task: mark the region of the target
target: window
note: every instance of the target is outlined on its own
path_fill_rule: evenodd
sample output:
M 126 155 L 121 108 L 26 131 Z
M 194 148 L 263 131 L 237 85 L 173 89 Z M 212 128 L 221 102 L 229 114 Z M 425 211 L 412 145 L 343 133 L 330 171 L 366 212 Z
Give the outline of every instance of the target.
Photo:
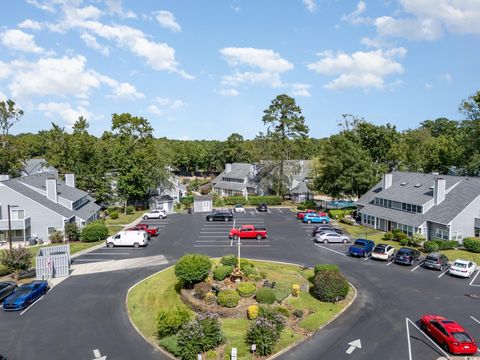
M 50 235 L 54 233 L 56 229 L 55 227 L 48 227 L 47 229 L 48 235 Z
M 475 237 L 480 237 L 480 228 L 475 228 L 474 231 Z
M 461 241 L 463 238 L 462 231 L 456 231 L 452 232 L 452 240 Z
M 437 228 L 435 232 L 435 237 L 439 239 L 445 240 L 449 240 L 449 234 L 448 230 L 444 230 L 444 229 Z
M 10 210 L 11 214 L 11 220 L 23 220 L 25 217 L 25 211 L 22 209 L 12 209 Z

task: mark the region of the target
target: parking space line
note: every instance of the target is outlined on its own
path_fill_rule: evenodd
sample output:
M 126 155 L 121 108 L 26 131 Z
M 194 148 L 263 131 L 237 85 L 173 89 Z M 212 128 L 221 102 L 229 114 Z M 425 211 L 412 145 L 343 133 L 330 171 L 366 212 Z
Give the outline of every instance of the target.
M 229 245 L 224 245 L 220 244 L 216 245 L 204 244 L 206 245 L 193 245 L 193 247 L 232 247 Z M 271 245 L 253 244 L 249 244 L 247 245 L 243 245 L 243 248 L 248 247 L 271 247 Z
M 387 266 L 392 265 L 390 264 L 394 263 L 395 260 L 393 260 L 389 262 L 385 265 Z
M 131 253 L 127 252 L 122 252 L 106 253 L 102 252 L 102 253 L 89 252 L 91 253 L 87 253 L 83 254 L 83 256 L 98 255 L 103 256 L 107 256 L 124 255 L 128 255 Z
M 276 209 L 282 214 L 283 214 L 283 211 L 280 209 Z
M 346 256 L 346 254 L 335 250 L 329 248 L 321 245 L 319 244 L 313 244 L 316 246 L 332 252 L 336 253 L 340 255 Z
M 479 324 L 480 324 L 480 320 L 479 320 L 472 316 L 470 316 L 470 318 Z
M 226 235 L 199 235 L 198 238 L 225 238 L 229 236 Z
M 200 234 L 223 234 L 226 232 L 224 231 L 200 231 Z
M 370 255 L 362 260 L 366 261 L 370 259 L 371 259 L 371 255 Z
M 476 286 L 480 287 L 480 285 L 477 285 L 473 284 L 475 281 L 477 277 L 480 273 L 480 270 L 478 270 L 476 275 L 473 278 L 469 284 L 471 286 Z
M 406 323 L 407 331 L 408 341 L 409 359 L 412 360 L 412 356 L 410 340 L 409 323 L 411 324 L 422 334 L 444 354 L 447 359 L 453 359 L 434 341 L 423 331 L 412 321 L 408 318 L 406 318 Z
M 410 271 L 412 272 L 416 270 L 423 265 L 424 261 L 423 261 L 420 263 L 415 267 L 411 270 Z
M 3 304 L 0 304 L 0 309 L 3 308 Z
M 451 268 L 447 267 L 447 269 L 437 277 L 440 278 L 446 274 L 449 270 Z
M 84 259 L 80 258 L 76 258 L 71 261 L 74 262 L 74 263 L 79 261 L 82 262 L 86 261 L 86 262 L 103 261 L 110 261 L 113 259 L 101 258 L 88 258 Z
M 29 306 L 25 309 L 18 315 L 22 316 L 25 313 L 31 308 L 38 302 L 41 300 L 43 300 L 44 296 L 43 294 L 40 298 L 39 298 Z

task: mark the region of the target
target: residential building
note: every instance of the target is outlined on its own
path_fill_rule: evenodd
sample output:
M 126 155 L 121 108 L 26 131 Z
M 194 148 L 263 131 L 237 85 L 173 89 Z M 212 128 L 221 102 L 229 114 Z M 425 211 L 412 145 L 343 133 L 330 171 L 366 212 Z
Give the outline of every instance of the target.
M 97 219 L 100 208 L 92 197 L 85 192 L 76 188 L 74 174 L 65 174 L 65 182 L 58 179 L 48 172 L 10 179 L 7 175 L 0 175 L 0 238 L 3 242 L 8 239 L 8 210 L 9 206 L 13 241 L 27 242 L 32 238 L 37 238 L 49 242 L 49 235 L 56 230 L 64 232 L 65 223 L 75 223 L 81 228 L 87 223 Z
M 149 199 L 149 205 L 150 209 L 162 209 L 168 212 L 173 211 L 175 204 L 179 203 L 181 198 L 187 196 L 187 189 L 185 185 L 181 183 L 179 177 L 172 175 L 168 183 L 164 186 L 157 188 L 157 194 Z
M 43 173 L 48 173 L 56 177 L 58 175 L 58 171 L 54 166 L 49 166 L 46 160 L 42 158 L 37 158 L 33 159 L 29 159 L 25 161 L 23 169 L 21 171 L 21 176 L 28 176 Z
M 221 196 L 246 196 L 250 194 L 254 195 L 258 193 L 259 189 L 258 183 L 255 180 L 258 170 L 256 164 L 242 163 L 227 163 L 225 166 L 225 170 L 212 181 L 212 188 L 214 192 Z
M 357 209 L 360 216 L 362 225 L 384 231 L 399 229 L 410 236 L 416 233 L 424 235 L 426 239 L 458 240 L 461 244 L 465 237 L 480 236 L 480 178 L 394 171 L 390 174 L 385 174 L 382 180 L 358 200 Z

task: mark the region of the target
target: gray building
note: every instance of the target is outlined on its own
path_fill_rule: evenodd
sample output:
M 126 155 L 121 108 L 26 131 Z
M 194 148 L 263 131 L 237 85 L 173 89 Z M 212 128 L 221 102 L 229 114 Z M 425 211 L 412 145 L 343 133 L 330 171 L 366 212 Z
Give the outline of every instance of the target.
M 63 232 L 66 223 L 75 223 L 81 228 L 87 223 L 98 218 L 100 206 L 95 204 L 95 200 L 85 192 L 76 188 L 74 174 L 65 174 L 65 182 L 58 179 L 48 172 L 10 179 L 9 176 L 0 175 L 0 240 L 6 241 L 8 237 L 8 209 L 10 205 L 10 212 L 12 235 L 13 241 L 27 242 L 32 238 L 37 237 L 45 242 L 49 242 L 49 235 L 56 230 Z
M 382 180 L 358 200 L 357 209 L 363 225 L 384 231 L 399 229 L 409 235 L 420 233 L 427 239 L 457 240 L 461 243 L 465 237 L 480 236 L 480 178 L 404 172 L 394 172 L 384 175 Z
M 187 189 L 185 185 L 181 183 L 179 177 L 172 175 L 167 183 L 157 188 L 157 195 L 150 198 L 149 201 L 149 207 L 151 210 L 158 209 L 162 209 L 168 212 L 174 211 L 175 204 L 179 203 L 181 198 L 187 196 Z
M 21 171 L 21 176 L 28 176 L 43 173 L 48 173 L 54 176 L 58 176 L 58 170 L 54 167 L 49 165 L 45 159 L 41 158 L 34 159 L 29 159 L 25 161 L 23 169 Z

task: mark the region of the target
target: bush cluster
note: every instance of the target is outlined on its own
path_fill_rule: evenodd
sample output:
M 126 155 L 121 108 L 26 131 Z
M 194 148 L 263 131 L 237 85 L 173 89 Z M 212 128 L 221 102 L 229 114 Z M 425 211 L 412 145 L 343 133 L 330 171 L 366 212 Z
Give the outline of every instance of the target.
M 191 318 L 191 314 L 186 308 L 181 306 L 178 306 L 173 308 L 160 310 L 157 316 L 157 337 L 160 339 L 176 334 L 183 325 L 188 322 Z
M 386 232 L 385 234 L 384 232 L 383 239 L 384 240 L 393 240 L 394 236 L 395 235 L 391 232 Z
M 109 217 L 113 220 L 115 220 L 119 218 L 119 214 L 118 211 L 114 210 L 114 211 L 109 212 Z
M 188 196 L 180 198 L 180 203 L 181 203 L 187 207 L 189 207 L 193 204 L 194 200 L 194 197 L 192 196 Z
M 177 335 L 173 335 L 171 336 L 165 337 L 159 340 L 159 345 L 167 351 L 177 357 L 179 357 L 181 353 L 181 350 L 178 344 L 178 337 Z
M 340 221 L 342 223 L 349 225 L 354 225 L 354 221 L 346 218 L 340 218 L 339 222 Z
M 224 290 L 219 292 L 217 299 L 218 304 L 221 306 L 225 307 L 232 308 L 237 306 L 240 299 L 240 296 L 237 291 L 233 290 Z
M 187 254 L 182 256 L 175 266 L 175 274 L 180 280 L 189 285 L 202 281 L 207 277 L 211 267 L 211 262 L 208 256 L 200 254 Z
M 129 214 L 133 214 L 135 210 L 135 207 L 131 205 L 130 205 L 126 207 L 125 210 L 126 214 L 131 215 Z
M 225 256 L 223 256 L 220 261 L 222 265 L 227 266 L 236 266 L 237 262 L 237 258 L 235 255 L 231 254 Z
M 283 328 L 282 326 L 278 326 L 276 322 L 269 319 L 265 317 L 261 316 L 255 322 L 251 324 L 247 332 L 246 337 L 246 341 L 248 345 L 256 344 L 256 349 L 258 355 L 265 356 L 270 355 L 273 351 L 276 344 L 280 337 L 281 332 Z M 281 315 L 276 314 L 280 319 Z
M 249 297 L 254 295 L 256 291 L 256 285 L 250 282 L 241 282 L 237 287 L 237 291 L 241 297 Z
M 273 289 L 269 288 L 262 288 L 257 290 L 256 295 L 256 299 L 258 303 L 263 304 L 272 304 L 274 303 L 276 298 Z
M 333 264 L 316 264 L 314 268 L 314 273 L 316 276 L 319 272 L 323 272 L 330 271 L 340 273 L 340 270 L 338 266 Z
M 226 204 L 229 205 L 241 204 L 244 205 L 257 205 L 263 203 L 270 205 L 281 205 L 282 201 L 282 196 L 249 196 L 247 200 L 244 196 L 229 196 L 223 198 Z
M 441 250 L 449 250 L 457 248 L 459 244 L 458 241 L 450 240 L 443 240 L 435 239 L 431 241 L 433 241 L 437 243 L 438 245 L 438 249 Z
M 288 297 L 291 293 L 292 287 L 291 288 L 291 283 L 282 281 L 278 281 L 280 282 L 276 282 L 276 284 L 273 290 L 275 296 L 275 300 L 279 303 L 281 302 Z
M 85 242 L 94 242 L 104 240 L 108 237 L 108 228 L 103 222 L 99 221 L 95 221 L 88 224 L 82 229 L 81 236 L 81 240 Z
M 423 245 L 424 248 L 427 253 L 436 252 L 440 249 L 439 248 L 438 244 L 434 241 L 426 241 Z
M 480 253 L 480 238 L 465 238 L 463 242 L 463 244 L 466 249 L 467 250 L 471 252 Z
M 225 278 L 231 274 L 233 270 L 233 266 L 223 265 L 224 266 L 220 266 L 214 269 L 213 274 L 213 278 L 218 281 L 224 280 Z
M 211 291 L 212 287 L 211 285 L 205 282 L 201 282 L 194 285 L 194 290 L 200 299 L 205 299 L 206 295 Z
M 308 209 L 316 209 L 317 207 L 316 203 L 312 200 L 307 200 L 297 205 L 297 209 L 300 211 Z
M 345 299 L 348 294 L 349 290 L 349 285 L 347 280 L 338 272 L 333 272 L 329 271 L 327 272 L 321 272 L 316 275 L 314 279 L 314 285 L 312 291 L 312 295 L 318 299 L 325 302 L 334 302 Z

